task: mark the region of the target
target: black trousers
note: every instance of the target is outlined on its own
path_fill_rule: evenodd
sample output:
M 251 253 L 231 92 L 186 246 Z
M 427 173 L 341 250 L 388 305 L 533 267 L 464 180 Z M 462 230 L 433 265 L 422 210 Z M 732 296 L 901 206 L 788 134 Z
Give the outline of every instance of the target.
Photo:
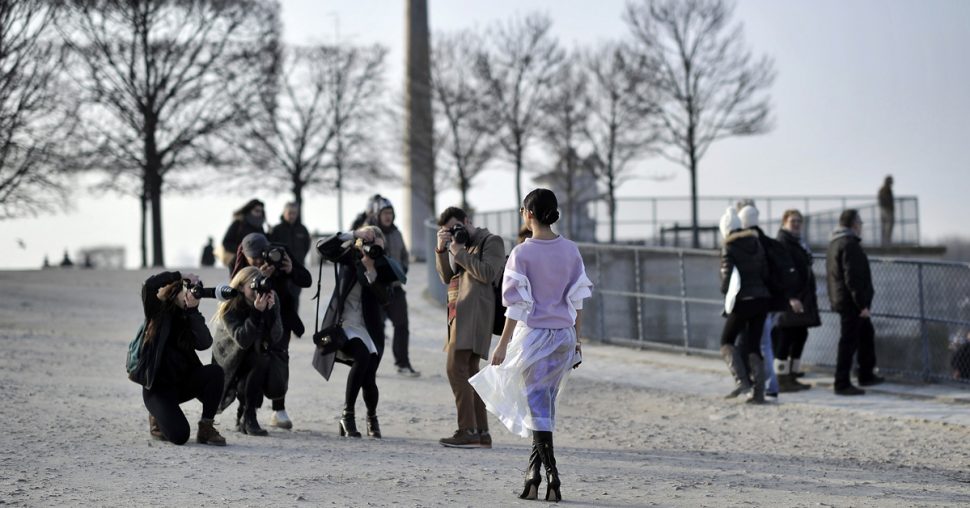
M 743 358 L 747 359 L 748 354 L 756 354 L 761 358 L 760 342 L 766 317 L 768 311 L 769 303 L 767 299 L 738 300 L 732 312 L 728 315 L 722 330 L 721 345 L 734 345 L 739 335 L 743 338 L 738 345 Z
M 859 311 L 854 310 L 849 312 L 840 313 L 841 323 L 841 333 L 838 348 L 834 388 L 838 389 L 850 386 L 850 375 L 853 363 L 853 356 L 856 355 L 859 367 L 858 376 L 861 382 L 873 378 L 876 362 L 874 336 L 874 330 L 871 320 L 859 316 Z
M 287 380 L 280 377 L 277 369 L 270 369 L 270 357 L 269 353 L 254 347 L 248 350 L 237 371 L 237 398 L 241 408 L 254 413 L 261 406 L 264 396 L 273 399 L 281 397 L 285 394 Z
M 273 347 L 286 354 L 279 356 L 285 359 L 287 366 L 286 372 L 287 378 L 281 380 L 283 384 L 282 395 L 277 398 L 272 398 L 272 409 L 275 411 L 285 410 L 285 396 L 288 389 L 288 364 L 289 356 L 288 351 L 291 339 L 292 331 L 290 328 L 284 325 L 283 328 L 283 338 L 280 344 Z
M 409 352 L 409 328 L 408 309 L 405 290 L 401 287 L 395 287 L 393 291 L 392 295 L 385 309 L 386 316 L 391 320 L 394 329 L 392 345 L 392 349 L 395 360 L 396 367 L 410 367 Z
M 211 364 L 193 368 L 187 376 L 183 376 L 178 383 L 153 386 L 151 390 L 143 389 L 143 401 L 150 414 L 155 417 L 161 431 L 170 442 L 180 445 L 188 441 L 190 434 L 190 426 L 179 405 L 194 398 L 203 403 L 202 418 L 211 419 L 215 416 L 223 390 L 224 376 L 222 368 L 217 365 Z
M 808 335 L 808 327 L 799 327 L 785 328 L 775 327 L 772 331 L 772 342 L 775 358 L 779 360 L 800 359 L 804 350 Z
M 356 338 L 350 338 L 340 351 L 352 357 L 354 361 L 349 373 L 345 393 L 345 402 L 344 411 L 355 412 L 355 407 L 358 396 L 362 392 L 368 415 L 375 415 L 379 399 L 379 392 L 376 382 L 376 375 L 385 347 L 384 340 L 372 339 L 379 354 L 372 354 L 361 340 Z

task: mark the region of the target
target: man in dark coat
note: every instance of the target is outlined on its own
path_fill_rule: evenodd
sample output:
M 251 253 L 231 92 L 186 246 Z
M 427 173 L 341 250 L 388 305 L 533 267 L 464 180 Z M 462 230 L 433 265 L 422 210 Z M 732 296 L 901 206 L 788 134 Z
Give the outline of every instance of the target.
M 892 187 L 894 178 L 890 175 L 886 175 L 883 186 L 879 189 L 877 197 L 880 211 L 881 246 L 886 246 L 890 245 L 892 241 L 892 233 L 894 225 L 894 216 L 895 202 Z
M 839 313 L 841 322 L 841 335 L 839 340 L 834 390 L 837 395 L 863 395 L 865 391 L 852 385 L 850 379 L 853 356 L 858 352 L 858 381 L 861 386 L 880 384 L 885 379 L 875 374 L 876 361 L 873 329 L 870 310 L 874 292 L 868 259 L 861 246 L 862 221 L 856 209 L 846 209 L 839 218 L 840 227 L 832 233 L 827 253 L 826 267 L 828 292 L 832 310 Z
M 261 233 L 252 233 L 244 237 L 237 251 L 236 264 L 232 272 L 232 277 L 245 266 L 257 266 L 263 275 L 270 278 L 273 289 L 279 297 L 280 312 L 284 339 L 270 347 L 270 353 L 276 358 L 280 359 L 288 365 L 288 348 L 291 334 L 301 337 L 306 329 L 298 314 L 295 302 L 289 290 L 290 285 L 306 288 L 311 286 L 312 280 L 310 273 L 299 260 L 294 259 L 287 247 L 281 264 L 278 268 L 268 263 L 263 254 L 270 248 L 270 241 Z M 292 428 L 292 423 L 285 410 L 285 396 L 273 400 L 274 413 L 269 424 L 286 430 Z

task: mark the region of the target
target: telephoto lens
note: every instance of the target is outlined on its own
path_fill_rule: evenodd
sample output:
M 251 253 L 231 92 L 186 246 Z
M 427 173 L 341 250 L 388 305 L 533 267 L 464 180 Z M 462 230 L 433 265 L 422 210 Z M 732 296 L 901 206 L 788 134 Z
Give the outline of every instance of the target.
M 239 292 L 235 289 L 227 285 L 218 285 L 214 287 L 203 288 L 201 294 L 201 298 L 213 298 L 220 302 L 228 301 L 237 296 Z
M 378 259 L 384 256 L 384 252 L 383 248 L 379 245 L 373 244 L 364 244 L 362 247 L 364 252 L 369 258 L 374 259 Z

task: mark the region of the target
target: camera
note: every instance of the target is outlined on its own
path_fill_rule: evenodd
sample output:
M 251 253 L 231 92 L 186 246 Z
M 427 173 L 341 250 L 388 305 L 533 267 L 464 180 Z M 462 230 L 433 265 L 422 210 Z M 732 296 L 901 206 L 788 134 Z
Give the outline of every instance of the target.
M 384 256 L 384 251 L 382 246 L 371 243 L 367 243 L 362 245 L 362 249 L 365 254 L 370 258 L 375 260 L 380 258 Z
M 255 291 L 259 294 L 265 294 L 269 293 L 273 290 L 272 285 L 270 278 L 268 278 L 260 274 L 258 274 L 250 283 L 249 287 Z
M 468 244 L 470 237 L 468 231 L 463 224 L 458 223 L 453 225 L 448 231 L 452 236 L 455 243 L 460 244 Z
M 276 244 L 270 244 L 270 246 L 261 253 L 261 257 L 268 263 L 278 268 L 282 266 L 286 251 L 284 246 Z
M 215 299 L 220 302 L 228 301 L 233 298 L 238 294 L 237 290 L 227 285 L 218 285 L 214 287 L 204 287 L 201 280 L 193 284 L 189 279 L 183 279 L 183 285 L 196 299 L 209 298 Z

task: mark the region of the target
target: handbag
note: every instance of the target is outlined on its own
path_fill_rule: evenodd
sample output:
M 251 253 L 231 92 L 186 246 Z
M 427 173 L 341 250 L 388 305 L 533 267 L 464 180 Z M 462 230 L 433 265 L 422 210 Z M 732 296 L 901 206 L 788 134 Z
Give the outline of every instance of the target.
M 322 277 L 322 272 L 323 258 L 321 257 L 318 275 L 318 286 L 317 295 L 314 297 L 317 301 L 315 328 L 315 332 L 313 336 L 313 341 L 320 353 L 324 356 L 334 353 L 345 345 L 348 340 L 348 338 L 342 326 L 342 319 L 343 303 L 349 291 L 342 294 L 337 306 L 337 313 L 333 324 L 322 330 L 319 330 L 320 280 Z M 334 261 L 334 274 L 335 282 L 339 287 L 338 266 L 338 262 Z

